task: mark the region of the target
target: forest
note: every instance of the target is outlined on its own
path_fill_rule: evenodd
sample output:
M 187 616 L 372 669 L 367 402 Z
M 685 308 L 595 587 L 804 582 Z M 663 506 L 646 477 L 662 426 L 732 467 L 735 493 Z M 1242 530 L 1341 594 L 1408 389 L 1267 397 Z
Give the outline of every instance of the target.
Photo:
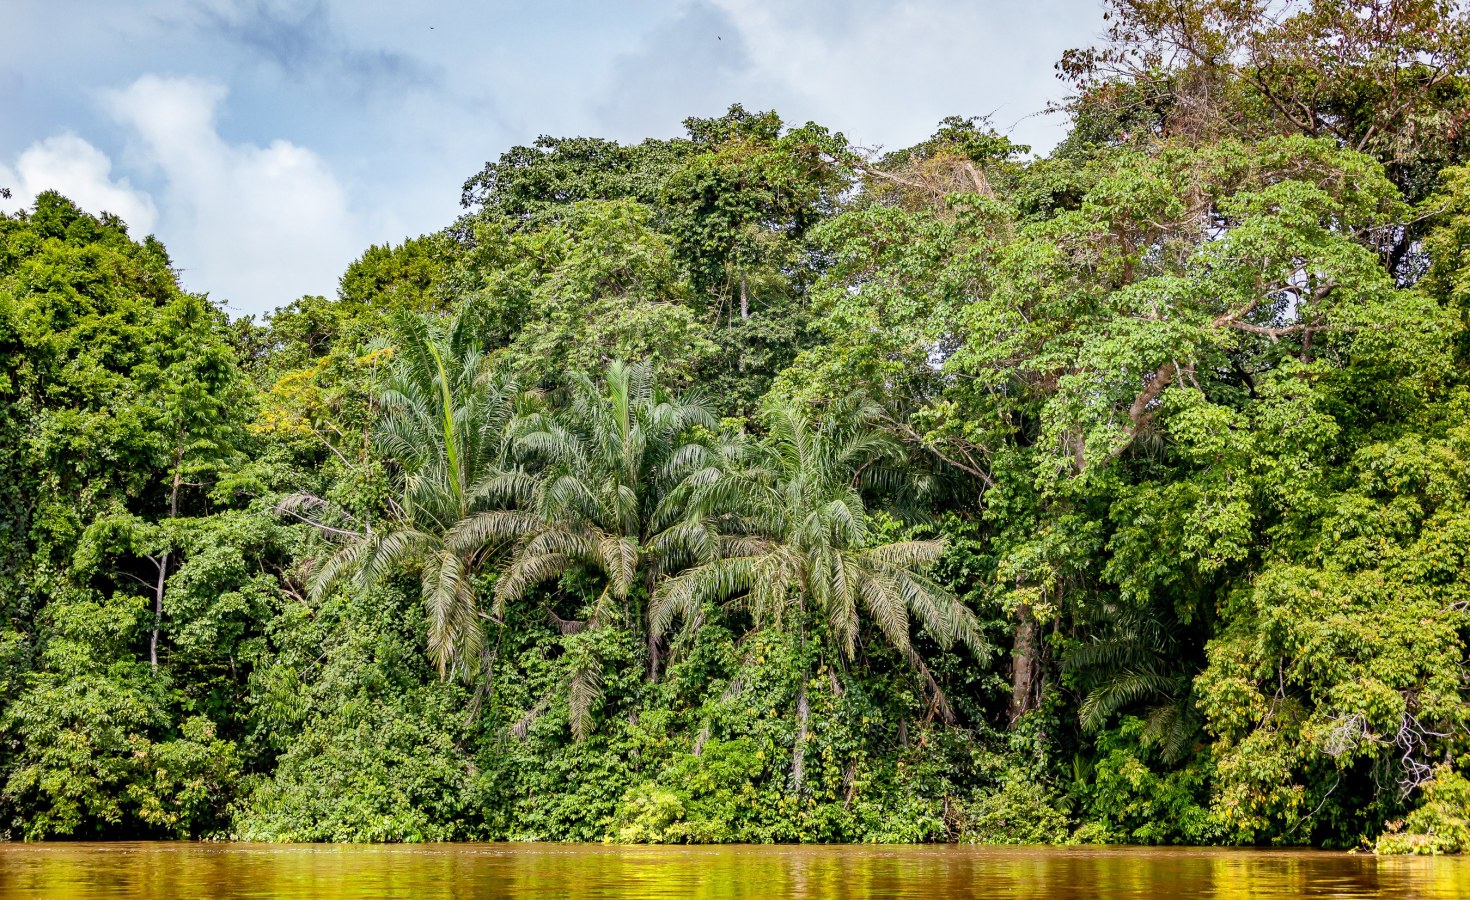
M 1108 0 L 1106 34 L 1059 60 L 1068 136 L 1045 156 L 1010 141 L 983 117 L 948 117 L 922 143 L 896 150 L 855 146 L 839 131 L 740 106 L 643 143 L 545 136 L 502 153 L 464 183 L 461 216 L 438 232 L 367 250 L 343 272 L 336 297 L 302 296 L 257 322 L 185 289 L 164 245 L 52 192 L 0 222 L 0 838 L 189 838 L 279 841 L 944 842 L 1295 845 L 1437 854 L 1470 849 L 1470 14 L 1446 0 Z

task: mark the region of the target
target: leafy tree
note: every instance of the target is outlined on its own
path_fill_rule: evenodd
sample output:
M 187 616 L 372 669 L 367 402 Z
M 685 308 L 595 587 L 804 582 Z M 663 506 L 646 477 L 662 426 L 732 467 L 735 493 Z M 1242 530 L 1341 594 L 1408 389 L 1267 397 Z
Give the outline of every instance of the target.
M 542 135 L 529 147 L 515 146 L 465 182 L 460 203 L 486 219 L 506 218 L 519 225 L 534 227 L 560 218 L 572 205 L 585 201 L 629 200 L 645 205 L 654 205 L 667 177 L 694 149 L 686 140 L 661 141 L 651 139 L 630 147 L 598 138 L 555 138 Z
M 686 384 L 696 366 L 714 350 L 706 328 L 688 303 L 687 287 L 680 278 L 667 240 L 652 228 L 648 209 L 630 201 L 584 202 L 565 209 L 558 223 L 530 232 L 506 231 L 498 221 L 477 227 L 477 246 L 466 255 L 464 288 L 485 310 L 487 339 L 508 349 L 509 364 L 527 384 L 550 386 L 571 371 L 594 374 L 618 357 L 647 359 L 669 380 Z
M 851 184 L 845 140 L 814 124 L 787 130 L 775 112 L 753 113 L 736 103 L 723 117 L 686 120 L 687 138 L 626 146 L 591 138 L 539 138 L 535 146 L 514 148 L 465 184 L 464 206 L 479 209 L 455 226 L 468 257 L 449 281 L 460 295 L 486 290 L 501 313 L 495 325 L 499 340 L 509 343 L 525 327 L 528 363 L 605 346 L 611 358 L 656 357 L 665 376 L 681 381 L 697 375 L 732 410 L 749 413 L 772 379 L 810 339 L 803 296 L 816 263 L 805 237 L 811 227 L 834 213 Z M 567 239 L 594 252 L 592 256 L 563 255 Z M 604 366 L 573 358 L 570 363 L 590 373 Z M 542 366 L 537 375 L 560 372 L 559 366 Z
M 1433 855 L 1463 852 L 1470 843 L 1470 785 L 1465 778 L 1448 767 L 1440 767 L 1425 787 L 1426 802 L 1400 823 L 1391 823 L 1390 830 L 1378 837 L 1373 850 L 1380 854 L 1400 854 Z
M 685 126 L 699 152 L 669 176 L 660 198 L 661 218 L 706 319 L 716 326 L 714 337 L 721 351 L 701 368 L 701 377 L 712 384 L 718 394 L 739 398 L 739 412 L 750 414 L 775 374 L 790 362 L 794 350 L 808 343 L 804 294 L 813 269 L 807 238 L 810 229 L 836 212 L 840 196 L 851 187 L 850 175 L 841 162 L 846 152 L 845 138 L 813 124 L 787 130 L 775 112 L 753 113 L 736 103 L 722 118 L 685 120 Z
M 184 488 L 207 488 L 222 468 L 238 461 L 243 434 L 243 387 L 231 348 L 215 330 L 212 340 L 199 341 L 199 321 L 219 313 L 191 297 L 186 302 L 165 311 L 167 330 L 162 336 L 166 349 L 159 360 L 149 362 L 134 372 L 141 386 L 150 392 L 157 409 L 156 422 L 162 432 L 165 470 L 167 474 L 167 518 L 179 518 Z M 149 648 L 150 663 L 156 671 L 158 664 L 158 637 L 163 618 L 165 589 L 172 553 L 165 538 L 149 558 L 156 569 L 154 621 Z
M 182 529 L 208 505 L 208 491 L 240 452 L 245 404 L 221 311 L 180 289 L 166 253 L 156 241 L 133 242 L 118 218 L 89 216 L 56 193 L 43 193 L 32 210 L 0 218 L 0 316 L 9 350 L 5 383 L 13 447 L 2 483 L 23 489 L 7 554 L 17 562 L 14 591 L 5 591 L 6 611 L 26 648 L 7 647 L 6 706 L 0 719 L 5 745 L 3 802 L 16 832 L 29 836 L 143 834 L 184 835 L 219 826 L 239 765 L 235 745 L 209 719 L 185 711 L 159 651 L 168 575 L 177 573 Z M 160 564 L 147 581 L 148 601 L 135 592 L 137 549 L 153 554 Z M 102 547 L 103 535 L 129 530 L 149 537 Z M 141 663 L 134 650 L 145 645 L 152 650 L 152 663 Z
M 459 252 L 456 243 L 443 232 L 405 240 L 401 245 L 374 245 L 350 264 L 340 280 L 336 298 L 306 295 L 272 312 L 268 318 L 268 347 L 258 352 L 270 376 L 279 377 L 288 371 L 309 368 L 334 352 L 357 356 L 389 329 L 395 314 L 440 311 L 447 305 L 440 295 Z
M 1351 836 L 1372 836 L 1376 816 L 1386 818 L 1429 777 L 1438 761 L 1462 753 L 1467 694 L 1455 673 L 1464 654 L 1464 568 L 1461 413 L 1466 400 L 1462 387 L 1391 434 L 1359 446 L 1344 464 L 1343 478 L 1321 485 L 1302 501 L 1301 539 L 1281 542 L 1277 556 L 1230 596 L 1221 626 L 1207 646 L 1207 666 L 1195 683 L 1218 763 L 1215 811 L 1237 840 L 1258 840 L 1265 835 L 1320 828 Z
M 1095 136 L 1109 142 L 1148 132 L 1208 141 L 1230 136 L 1249 139 L 1288 134 L 1324 139 L 1375 158 L 1385 166 L 1388 177 L 1411 200 L 1418 201 L 1434 190 L 1437 170 L 1463 160 L 1466 149 L 1459 125 L 1470 99 L 1470 24 L 1464 5 L 1448 0 L 1309 0 L 1227 0 L 1109 0 L 1104 4 L 1109 24 L 1102 47 L 1068 51 L 1058 65 L 1059 73 L 1079 87 L 1078 110 L 1083 120 L 1112 120 L 1117 130 Z M 1390 269 L 1399 271 L 1423 230 L 1408 227 L 1383 234 Z

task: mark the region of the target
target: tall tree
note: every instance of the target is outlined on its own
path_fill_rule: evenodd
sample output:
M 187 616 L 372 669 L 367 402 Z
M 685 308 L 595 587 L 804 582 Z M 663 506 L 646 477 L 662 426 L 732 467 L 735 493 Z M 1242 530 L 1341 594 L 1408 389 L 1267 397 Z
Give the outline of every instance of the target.
M 116 216 L 90 216 L 58 194 L 46 192 L 29 211 L 0 217 L 0 341 L 5 341 L 0 379 L 9 442 L 0 487 L 6 510 L 6 582 L 4 586 L 6 707 L 0 720 L 6 781 L 0 800 L 14 829 L 29 835 L 182 834 L 220 820 L 236 749 L 206 717 L 188 717 L 186 693 L 163 669 L 169 574 L 177 576 L 185 526 L 210 511 L 214 485 L 242 448 L 242 424 L 248 409 L 222 310 L 182 290 L 163 246 L 151 238 L 134 242 Z M 138 659 L 144 646 L 153 660 Z
M 809 230 L 836 212 L 841 196 L 853 185 L 845 161 L 846 139 L 814 124 L 788 129 L 774 111 L 752 112 L 737 103 L 722 117 L 684 121 L 697 152 L 669 176 L 660 197 L 661 220 L 721 351 L 701 368 L 701 378 L 738 403 L 738 412 L 752 414 L 774 375 L 790 363 L 795 351 L 810 342 L 805 294 L 816 268 L 808 237 Z
M 1457 0 L 1106 0 L 1108 28 L 1104 45 L 1065 53 L 1057 69 L 1081 91 L 1073 108 L 1085 135 L 1110 144 L 1153 134 L 1204 142 L 1230 137 L 1248 140 L 1287 134 L 1325 139 L 1377 159 L 1406 198 L 1419 202 L 1435 190 L 1438 170 L 1463 161 L 1468 148 L 1462 123 L 1470 112 L 1470 12 Z M 1412 278 L 1414 244 L 1424 235 L 1421 222 L 1380 234 L 1389 269 Z
M 679 271 L 668 240 L 655 229 L 650 209 L 629 200 L 580 202 L 560 210 L 558 219 L 534 230 L 511 229 L 500 218 L 476 224 L 476 244 L 467 252 L 456 276 L 458 288 L 487 311 L 483 326 L 487 343 L 508 348 L 509 363 L 525 383 L 550 387 L 573 371 L 595 376 L 616 358 L 646 359 L 670 383 L 687 383 L 697 368 L 715 349 Z
M 537 483 L 527 510 L 535 516 L 495 588 L 498 609 L 523 597 L 533 586 L 558 579 L 579 566 L 599 575 L 601 588 L 588 613 L 587 627 L 628 626 L 644 619 L 643 608 L 660 577 L 711 555 L 711 537 L 704 523 L 691 516 L 689 501 L 696 491 L 721 476 L 724 459 L 714 439 L 715 418 L 700 397 L 667 395 L 647 365 L 612 363 L 599 384 L 583 374 L 573 379 L 569 404 L 554 414 L 530 416 L 518 426 L 514 444 L 521 459 L 538 468 Z M 573 676 L 572 728 L 580 738 L 591 729 L 591 705 L 596 701 L 596 659 L 590 659 Z M 650 619 L 646 623 L 649 675 L 656 680 L 660 663 L 659 636 Z M 491 516 L 467 524 L 464 534 L 496 535 L 499 525 Z
M 899 457 L 898 443 L 874 425 L 869 409 L 847 407 L 823 421 L 798 405 L 774 403 L 764 408 L 762 421 L 768 432 L 749 469 L 738 471 L 702 493 L 700 504 L 708 514 L 727 518 L 720 556 L 662 582 L 655 592 L 650 618 L 659 632 L 667 631 L 678 618 L 694 629 L 703 623 L 705 602 L 727 600 L 750 613 L 757 625 L 794 628 L 806 645 L 808 633 L 821 635 L 832 663 L 856 658 L 861 618 L 869 618 L 891 646 L 926 679 L 946 717 L 949 708 L 910 636 L 912 618 L 943 648 L 960 642 L 979 652 L 983 644 L 974 614 L 949 592 L 923 574 L 945 551 L 942 541 L 875 542 L 860 491 L 864 483 L 881 483 L 893 473 L 885 467 Z M 804 672 L 797 700 L 798 731 L 793 750 L 792 779 L 795 791 L 802 790 L 808 707 Z
M 223 468 L 240 461 L 246 395 L 234 355 L 223 334 L 219 311 L 195 297 L 184 297 L 166 312 L 166 340 L 158 358 L 140 366 L 135 375 L 151 396 L 160 430 L 160 444 L 166 476 L 167 520 L 179 518 L 185 489 L 207 489 Z M 154 621 L 149 640 L 150 665 L 157 671 L 159 635 L 163 620 L 166 583 L 174 553 L 166 536 L 147 557 L 157 571 L 154 593 Z
M 428 653 L 443 676 L 452 672 L 468 677 L 478 672 L 483 620 L 487 615 L 476 593 L 475 578 L 486 558 L 500 548 L 496 545 L 470 546 L 456 539 L 457 529 L 486 512 L 514 520 L 516 515 L 510 507 L 520 484 L 519 473 L 506 462 L 506 434 L 521 397 L 517 385 L 499 372 L 479 345 L 477 308 L 468 304 L 442 325 L 411 316 L 399 316 L 395 367 L 381 397 L 382 414 L 374 444 L 391 467 L 394 486 L 386 520 L 374 526 L 323 527 L 323 533 L 346 544 L 319 567 L 311 588 L 318 596 L 349 573 L 366 586 L 404 568 L 418 571 L 428 625 Z M 288 511 L 322 506 L 321 499 L 300 494 L 284 502 Z

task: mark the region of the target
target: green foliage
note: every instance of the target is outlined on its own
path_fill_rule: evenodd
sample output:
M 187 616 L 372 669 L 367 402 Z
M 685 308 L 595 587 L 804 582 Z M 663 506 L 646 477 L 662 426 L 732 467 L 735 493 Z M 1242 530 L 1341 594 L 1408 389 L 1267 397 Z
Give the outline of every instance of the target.
M 1470 21 L 1463 6 L 1442 0 L 1416 0 L 1384 6 L 1365 0 L 1328 0 L 1251 2 L 1105 0 L 1109 25 L 1103 47 L 1067 51 L 1057 68 L 1081 90 L 1074 104 L 1085 119 L 1109 121 L 1143 132 L 1194 136 L 1296 134 L 1327 138 L 1380 160 L 1411 199 L 1433 185 L 1434 173 L 1464 154 L 1463 136 L 1453 123 L 1465 108 L 1470 67 Z M 1096 134 L 1106 140 L 1127 140 L 1127 130 Z M 1398 257 L 1408 248 L 1402 239 L 1392 251 Z
M 1402 822 L 1389 823 L 1389 830 L 1377 839 L 1373 849 L 1377 854 L 1391 855 L 1398 854 L 1431 855 L 1463 852 L 1470 848 L 1470 781 L 1448 767 L 1439 767 L 1431 779 L 1422 786 L 1425 796 L 1423 805 L 1414 811 Z
M 1023 772 L 1016 771 L 1008 774 L 1000 787 L 984 794 L 971 803 L 963 838 L 975 843 L 994 844 L 1070 844 L 1072 837 L 1072 819 L 1062 808 L 1062 799 L 1058 793 Z
M 458 276 L 462 289 L 485 309 L 484 336 L 507 349 L 512 369 L 526 384 L 550 386 L 570 372 L 594 374 L 616 359 L 648 359 L 670 379 L 687 381 L 696 365 L 715 350 L 706 327 L 690 304 L 667 239 L 652 227 L 649 208 L 627 200 L 582 202 L 564 209 L 556 222 L 538 230 L 514 230 L 500 218 L 475 223 L 473 248 L 467 252 Z
M 1302 844 L 1455 853 L 1465 846 L 1470 552 L 1470 187 L 1459 128 L 1470 79 L 1466 15 L 1453 4 L 1114 2 L 1103 47 L 1067 55 L 1060 69 L 1077 83 L 1071 135 L 1046 159 L 1032 159 L 979 118 L 949 117 L 918 145 L 871 155 L 824 128 L 742 108 L 685 123 L 685 137 L 632 144 L 549 136 L 506 153 L 465 184 L 466 215 L 442 232 L 368 250 L 344 272 L 336 298 L 302 297 L 261 322 L 236 321 L 180 287 L 164 247 L 50 193 L 0 223 L 0 827 L 12 837 L 243 837 L 266 840 L 927 841 Z
M 311 721 L 278 759 L 270 779 L 259 781 L 246 796 L 229 832 L 238 839 L 289 842 L 423 842 L 477 837 L 466 760 L 455 745 L 453 732 L 432 723 L 459 716 L 457 699 L 426 690 L 405 696 L 349 698 L 339 708 Z
M 475 310 L 467 306 L 441 330 L 431 330 L 423 321 L 408 316 L 400 320 L 396 365 L 382 395 L 383 413 L 374 438 L 382 458 L 392 467 L 395 491 L 386 518 L 377 528 L 347 511 L 339 511 L 340 526 L 317 523 L 324 536 L 345 546 L 316 569 L 311 592 L 319 597 L 349 574 L 367 587 L 406 567 L 421 577 L 421 594 L 429 621 L 428 648 L 441 674 L 469 675 L 477 664 L 482 638 L 474 582 L 480 562 L 479 547 L 461 538 L 460 531 L 473 523 L 490 521 L 514 535 L 520 520 L 502 507 L 519 491 L 517 475 L 505 465 L 507 425 L 516 411 L 518 387 L 494 369 L 474 334 Z M 322 508 L 328 502 L 312 495 L 296 495 L 281 502 L 285 510 Z
M 868 408 L 842 408 L 823 422 L 793 404 L 771 404 L 763 417 L 769 438 L 754 450 L 749 466 L 713 483 L 696 504 L 704 517 L 730 517 L 719 556 L 664 581 L 654 591 L 649 618 L 658 632 L 668 631 L 676 619 L 695 629 L 703 622 L 705 605 L 723 600 L 749 615 L 757 628 L 789 628 L 804 637 L 810 632 L 835 661 L 856 657 L 860 622 L 867 618 L 910 665 L 928 677 L 928 668 L 910 640 L 911 618 L 944 650 L 960 643 L 977 652 L 983 648 L 974 613 L 924 574 L 945 551 L 942 541 L 880 541 L 870 532 L 861 486 L 898 487 L 901 476 L 887 466 L 897 455 L 897 444 L 873 425 Z M 934 684 L 936 706 L 950 716 L 942 694 Z M 804 690 L 797 706 L 807 703 Z
M 1166 762 L 1177 763 L 1187 757 L 1201 724 L 1195 709 L 1193 681 L 1199 670 L 1184 657 L 1179 623 L 1169 621 L 1161 610 L 1104 608 L 1092 612 L 1087 622 L 1090 639 L 1068 650 L 1063 666 L 1083 695 L 1077 714 L 1084 733 L 1096 733 L 1121 711 L 1147 704 L 1147 716 L 1139 736 L 1144 743 L 1159 746 Z
M 400 246 L 374 245 L 348 266 L 340 281 L 337 298 L 307 295 L 272 312 L 268 319 L 269 346 L 255 348 L 256 364 L 278 377 L 288 371 L 307 368 L 335 352 L 354 356 L 390 327 L 395 314 L 420 313 L 443 309 L 442 285 L 451 273 L 459 248 L 443 233 L 407 239 Z
M 197 518 L 210 507 L 209 492 L 223 471 L 239 463 L 248 406 L 222 311 L 179 289 L 165 251 L 156 241 L 132 242 L 116 218 L 93 219 L 56 194 L 46 193 L 29 212 L 0 219 L 0 315 L 6 343 L 3 384 L 10 454 L 0 479 L 7 498 L 4 556 L 12 566 L 3 599 L 13 641 L 6 642 L 4 707 L 0 714 L 5 780 L 0 799 L 11 833 L 20 836 L 192 835 L 219 827 L 241 766 L 225 712 L 234 696 L 212 677 L 222 656 L 248 667 L 246 639 L 269 614 L 269 603 L 249 603 L 272 593 L 247 567 L 224 564 L 204 549 L 244 527 L 236 548 L 263 538 L 273 528 L 254 529 L 240 519 Z M 163 653 L 162 667 L 138 659 L 139 646 Z M 183 575 L 176 596 L 163 589 L 168 574 Z M 170 647 L 174 633 L 191 649 Z
M 1072 790 L 1080 795 L 1085 824 L 1078 836 L 1093 842 L 1113 842 L 1133 844 L 1207 844 L 1219 841 L 1221 831 L 1211 818 L 1207 800 L 1210 774 L 1207 764 L 1199 758 L 1190 759 L 1185 765 L 1173 768 L 1179 761 L 1153 749 L 1156 742 L 1150 739 L 1150 723 L 1128 716 L 1114 729 L 1098 736 L 1092 758 L 1084 763 Z
M 586 201 L 606 201 L 626 199 L 645 204 L 655 203 L 665 178 L 694 150 L 687 141 L 648 140 L 631 147 L 596 138 L 554 138 L 542 135 L 530 147 L 516 146 L 464 183 L 462 203 L 466 208 L 477 207 L 485 218 L 505 218 L 531 227 L 560 217 L 572 205 Z
M 81 640 L 86 636 L 73 632 L 72 641 L 53 645 L 46 672 L 34 676 L 29 690 L 6 711 L 5 728 L 22 742 L 4 786 L 5 803 L 27 813 L 12 824 L 17 834 L 32 839 L 56 836 L 105 837 L 134 834 L 181 837 L 208 832 L 222 823 L 227 799 L 240 772 L 234 743 L 217 739 L 214 723 L 202 716 L 188 718 L 170 735 L 166 690 L 147 679 L 146 667 L 117 664 L 100 671 Z M 92 614 L 121 614 L 119 624 L 126 624 L 126 611 L 102 609 Z
M 300 596 L 275 619 L 268 652 L 253 676 L 247 741 L 258 757 L 271 762 L 242 786 L 228 832 L 240 838 L 275 841 L 426 841 L 477 837 L 479 816 L 472 806 L 473 765 L 462 746 L 466 692 L 456 683 L 434 679 L 421 649 L 426 625 L 421 605 L 401 585 L 368 591 L 336 591 L 316 601 Z
M 834 212 L 851 183 L 845 140 L 813 124 L 787 130 L 775 112 L 752 113 L 737 104 L 722 118 L 685 120 L 688 138 L 626 146 L 593 138 L 540 138 L 533 147 L 515 147 L 465 184 L 464 205 L 479 209 L 456 226 L 465 254 L 446 283 L 458 295 L 481 295 L 495 313 L 489 329 L 515 351 L 522 380 L 548 385 L 570 368 L 592 375 L 612 359 L 644 359 L 677 384 L 696 378 L 728 411 L 753 412 L 772 379 L 810 339 L 805 295 L 813 262 L 806 233 Z
M 570 404 L 555 417 L 529 415 L 515 427 L 516 452 L 535 469 L 535 486 L 528 501 L 532 516 L 496 586 L 497 610 L 522 598 L 536 585 L 579 574 L 596 578 L 585 586 L 600 590 L 595 599 L 585 593 L 577 599 L 587 607 L 585 627 L 592 629 L 634 625 L 645 617 L 652 677 L 657 675 L 657 632 L 650 609 L 646 617 L 637 600 L 649 598 L 659 577 L 713 556 L 714 536 L 692 511 L 691 500 L 722 473 L 721 449 L 706 437 L 715 420 L 700 398 L 670 397 L 660 388 L 648 366 L 613 363 L 601 387 L 585 377 L 572 380 Z M 591 728 L 590 708 L 600 694 L 600 664 L 596 652 L 582 644 L 568 687 L 573 732 L 583 738 Z

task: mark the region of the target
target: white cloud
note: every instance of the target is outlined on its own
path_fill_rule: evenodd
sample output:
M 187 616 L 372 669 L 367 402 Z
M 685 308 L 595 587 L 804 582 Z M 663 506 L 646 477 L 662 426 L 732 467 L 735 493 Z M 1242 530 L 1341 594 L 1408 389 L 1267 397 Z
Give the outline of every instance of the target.
M 330 294 L 340 273 L 360 249 L 359 230 L 349 208 L 346 192 L 322 159 L 309 149 L 279 139 L 264 147 L 229 143 L 218 133 L 216 116 L 227 90 L 214 82 L 147 75 L 122 90 L 105 93 L 103 102 L 111 115 L 135 131 L 146 161 L 160 171 L 165 183 L 162 235 L 187 287 L 208 292 L 235 312 L 262 313 L 306 293 Z
M 706 0 L 696 0 L 649 31 L 635 50 L 617 57 L 594 107 L 605 128 L 615 137 L 635 142 L 649 136 L 684 134 L 680 124 L 687 117 L 707 117 L 723 115 L 728 104 L 739 102 L 760 110 L 773 105 L 781 112 L 789 109 L 787 86 L 765 77 L 754 68 L 744 37 L 726 12 Z
M 1066 93 L 1065 86 L 1051 77 L 1052 65 L 1068 47 L 1091 44 L 1099 22 L 1097 9 L 1079 10 L 1075 0 L 1031 0 L 1026 4 L 954 3 L 949 0 L 812 0 L 798 4 L 779 0 L 701 0 L 716 4 L 740 30 L 755 70 L 786 85 L 802 112 L 861 141 L 881 141 L 897 146 L 926 137 L 944 115 L 992 114 L 995 126 L 1045 150 L 1061 136 L 1063 122 L 1034 116 Z
M 4 205 L 11 210 L 31 206 L 36 195 L 46 190 L 58 191 L 86 210 L 95 214 L 109 212 L 121 216 L 136 238 L 153 232 L 158 213 L 153 200 L 146 192 L 133 187 L 127 178 L 111 179 L 112 163 L 106 154 L 78 136 L 71 134 L 60 134 L 35 143 L 21 153 L 13 168 L 0 164 L 0 186 L 11 188 L 13 198 Z

